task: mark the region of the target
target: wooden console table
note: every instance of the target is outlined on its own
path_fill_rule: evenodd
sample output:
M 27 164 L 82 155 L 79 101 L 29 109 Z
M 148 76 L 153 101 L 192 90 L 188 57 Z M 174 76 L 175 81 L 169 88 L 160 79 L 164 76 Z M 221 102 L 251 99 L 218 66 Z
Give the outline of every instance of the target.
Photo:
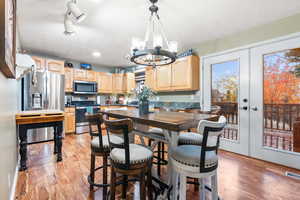
M 63 127 L 64 115 L 62 111 L 56 110 L 38 110 L 36 111 L 24 111 L 16 114 L 16 122 L 18 129 L 18 133 L 20 141 L 20 153 L 21 161 L 19 170 L 22 171 L 27 169 L 26 160 L 27 162 L 27 130 L 32 129 L 50 127 L 54 127 L 54 153 L 57 154 L 57 162 L 62 161 L 62 137 Z

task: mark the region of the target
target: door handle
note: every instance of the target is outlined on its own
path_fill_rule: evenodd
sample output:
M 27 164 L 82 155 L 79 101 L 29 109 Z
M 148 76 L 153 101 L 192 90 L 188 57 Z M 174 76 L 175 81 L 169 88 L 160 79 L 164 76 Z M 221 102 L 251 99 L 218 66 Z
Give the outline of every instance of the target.
M 254 106 L 250 108 L 254 111 L 258 111 L 258 108 L 255 106 Z
M 248 106 L 241 106 L 243 107 L 239 107 L 239 109 L 244 110 L 248 110 Z

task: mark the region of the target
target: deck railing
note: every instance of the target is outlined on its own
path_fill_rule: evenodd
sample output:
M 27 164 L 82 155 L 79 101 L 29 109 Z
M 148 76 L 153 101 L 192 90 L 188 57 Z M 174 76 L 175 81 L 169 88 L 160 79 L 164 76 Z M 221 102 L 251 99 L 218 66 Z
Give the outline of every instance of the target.
M 300 115 L 300 104 L 264 104 L 264 145 L 270 147 L 292 151 L 293 149 L 293 125 L 295 121 Z M 211 104 L 220 107 L 220 114 L 226 116 L 228 123 L 228 127 L 224 129 L 223 138 L 233 140 L 238 140 L 238 104 L 236 103 L 218 102 Z

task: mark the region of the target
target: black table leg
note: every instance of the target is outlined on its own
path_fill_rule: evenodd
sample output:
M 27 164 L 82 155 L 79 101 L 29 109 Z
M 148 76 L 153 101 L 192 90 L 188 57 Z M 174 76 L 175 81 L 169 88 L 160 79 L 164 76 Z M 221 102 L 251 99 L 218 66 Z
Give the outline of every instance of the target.
M 57 162 L 62 161 L 62 138 L 63 126 L 63 122 L 58 122 L 57 125 L 57 139 L 56 143 L 57 149 Z
M 22 126 L 21 124 L 19 127 L 19 131 L 20 147 L 20 151 L 19 149 L 21 159 L 20 160 L 20 169 L 18 170 L 23 171 L 27 169 L 26 160 L 27 162 L 27 128 Z
M 57 126 L 55 126 L 53 127 L 54 131 L 54 154 L 57 154 L 58 151 L 57 147 L 58 133 Z

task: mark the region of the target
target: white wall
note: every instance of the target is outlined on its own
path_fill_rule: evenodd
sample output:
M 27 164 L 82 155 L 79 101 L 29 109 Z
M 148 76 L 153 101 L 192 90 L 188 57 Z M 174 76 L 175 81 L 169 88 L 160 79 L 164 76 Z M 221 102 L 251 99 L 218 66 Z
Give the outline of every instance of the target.
M 0 199 L 4 200 L 9 199 L 9 195 L 12 189 L 12 185 L 13 183 L 18 156 L 17 147 L 16 133 L 15 116 L 18 106 L 18 90 L 17 81 L 10 79 L 6 79 L 2 73 L 0 73 L 0 92 L 1 96 L 0 101 Z

